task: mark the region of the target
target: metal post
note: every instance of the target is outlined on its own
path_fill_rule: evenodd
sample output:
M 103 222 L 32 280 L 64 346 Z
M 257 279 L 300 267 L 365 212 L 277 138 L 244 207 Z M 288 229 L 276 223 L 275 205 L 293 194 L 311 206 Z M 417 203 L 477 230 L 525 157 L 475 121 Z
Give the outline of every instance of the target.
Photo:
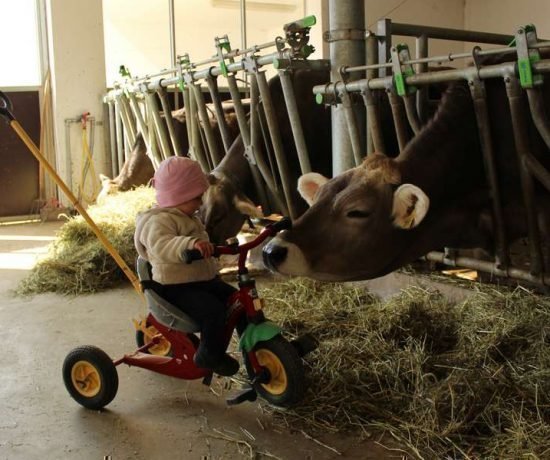
M 395 94 L 393 88 L 391 88 L 386 90 L 390 103 L 396 133 L 400 152 L 404 149 L 409 139 L 408 134 L 407 124 L 405 119 L 405 115 L 404 111 L 403 102 L 400 97 Z
M 390 52 L 392 45 L 392 24 L 391 19 L 384 18 L 378 21 L 377 26 L 377 30 L 376 34 L 378 39 L 379 46 L 378 47 L 378 57 L 379 63 L 386 63 L 390 62 Z M 390 69 L 384 67 L 379 70 L 379 77 L 382 78 L 387 76 L 391 74 Z
M 124 130 L 126 141 L 130 146 L 134 145 L 136 137 L 136 133 L 135 128 L 133 123 L 133 119 L 130 114 L 130 110 L 128 102 L 125 95 L 121 94 L 118 98 L 120 104 L 120 108 L 121 118 L 124 126 Z
M 160 148 L 163 160 L 171 156 L 170 146 L 168 140 L 165 126 L 160 116 L 159 111 L 159 107 L 156 98 L 156 94 L 151 92 L 145 92 L 146 102 L 149 106 L 150 114 L 153 120 L 153 125 L 155 129 L 156 138 L 158 139 L 158 144 Z
M 294 219 L 298 217 L 293 197 L 292 188 L 294 184 L 290 185 L 290 177 L 288 165 L 281 139 L 279 125 L 273 104 L 265 73 L 266 72 L 260 71 L 256 73 L 256 77 L 261 98 L 262 98 L 264 111 L 269 129 L 269 131 L 275 154 L 277 165 L 281 178 L 283 188 L 283 192 L 285 197 L 291 218 Z
M 204 171 L 210 171 L 211 169 L 205 154 L 201 138 L 201 129 L 199 121 L 197 117 L 197 106 L 194 94 L 195 93 L 189 90 L 189 110 L 186 109 L 186 122 L 190 124 L 191 136 L 189 140 L 190 150 L 192 154 L 199 163 Z
M 147 147 L 150 150 L 149 132 L 142 113 L 137 100 L 134 92 L 128 92 L 128 96 L 130 101 L 130 106 L 134 114 L 137 124 L 138 128 L 142 134 Z
M 505 270 L 509 264 L 508 241 L 503 213 L 503 209 L 498 179 L 497 169 L 495 161 L 495 156 L 490 129 L 490 123 L 484 82 L 479 79 L 473 79 L 469 83 L 475 110 L 477 123 L 482 150 L 487 180 L 490 187 L 492 200 L 492 216 L 496 239 L 496 265 L 498 269 Z
M 199 116 L 202 122 L 203 128 L 206 138 L 209 154 L 209 155 L 214 168 L 220 163 L 222 156 L 219 150 L 217 142 L 210 123 L 210 119 L 207 112 L 206 105 L 200 84 L 191 84 L 190 87 L 192 88 L 195 100 L 197 104 Z
M 531 261 L 530 272 L 535 276 L 540 274 L 543 266 L 541 249 L 540 244 L 540 236 L 537 219 L 534 186 L 533 179 L 526 167 L 524 159 L 529 152 L 527 119 L 528 115 L 526 110 L 524 110 L 524 103 L 520 86 L 517 77 L 509 76 L 505 78 L 506 89 L 509 101 L 516 149 L 518 156 L 519 170 L 524 203 L 526 208 Z
M 215 112 L 225 152 L 228 152 L 233 140 L 231 137 L 227 123 L 225 117 L 225 113 L 223 108 L 217 83 L 217 77 L 211 76 L 213 75 L 208 75 L 205 79 L 208 86 Z
M 312 171 L 308 152 L 303 131 L 291 77 L 288 70 L 282 70 L 278 72 L 282 88 L 291 127 L 302 174 L 308 173 Z
M 329 5 L 330 29 L 328 36 L 330 43 L 331 69 L 331 82 L 341 81 L 340 68 L 344 66 L 364 65 L 365 60 L 365 44 L 364 37 L 365 33 L 364 6 L 364 0 L 330 0 Z M 332 109 L 332 136 L 333 158 L 333 175 L 336 175 L 350 168 L 354 167 L 355 163 L 350 140 L 348 134 L 347 122 L 344 107 L 335 105 Z M 364 127 L 363 113 L 355 115 L 361 120 L 358 126 Z M 352 80 L 361 77 L 356 74 L 350 76 Z M 364 139 L 363 134 L 360 139 Z
M 429 117 L 429 96 L 427 87 L 421 87 L 417 90 L 416 97 L 416 102 L 418 115 L 422 124 L 426 123 Z M 424 34 L 416 38 L 416 59 L 422 59 L 428 57 L 428 48 L 429 44 L 427 35 Z M 416 65 L 416 73 L 424 73 L 428 71 L 428 63 L 420 63 Z
M 116 177 L 119 171 L 117 159 L 116 155 L 117 149 L 116 144 L 115 111 L 114 102 L 109 100 L 108 105 L 109 129 L 111 160 L 111 177 Z
M 120 103 L 117 97 L 115 101 L 115 117 L 116 139 L 117 148 L 116 146 L 117 160 L 117 168 L 120 173 L 124 160 L 123 132 L 122 123 L 122 119 L 120 111 Z
M 174 129 L 174 125 L 171 108 L 170 108 L 166 90 L 161 86 L 156 92 L 160 100 L 162 107 L 166 124 L 169 134 L 173 150 L 174 155 L 178 156 L 182 155 L 180 143 L 177 137 Z
M 228 86 L 232 98 L 241 136 L 242 136 L 243 142 L 245 146 L 250 145 L 250 134 L 248 125 L 246 119 L 246 115 L 242 104 L 240 92 L 239 92 L 234 74 L 229 74 L 227 77 Z
M 378 41 L 375 34 L 371 32 L 366 32 L 366 65 L 378 64 Z M 366 125 L 367 147 L 367 154 L 372 153 L 376 147 L 375 146 L 373 138 L 373 130 L 372 126 L 373 122 L 370 117 L 374 114 L 369 113 L 369 104 L 367 104 L 367 98 L 365 92 L 361 92 L 365 102 L 366 112 Z M 377 70 L 373 69 L 371 70 L 367 70 L 366 75 L 367 79 L 376 78 L 378 74 Z M 369 103 L 372 102 L 372 96 L 369 92 Z M 381 133 L 378 130 L 379 138 Z M 373 123 L 377 123 L 376 119 Z M 375 129 L 379 130 L 379 126 Z
M 171 68 L 175 68 L 177 63 L 177 57 L 175 39 L 175 13 L 174 0 L 168 0 L 169 4 L 169 26 L 170 44 L 170 48 Z M 176 84 L 176 89 L 174 93 L 174 108 L 177 110 L 179 107 L 179 102 L 177 86 Z

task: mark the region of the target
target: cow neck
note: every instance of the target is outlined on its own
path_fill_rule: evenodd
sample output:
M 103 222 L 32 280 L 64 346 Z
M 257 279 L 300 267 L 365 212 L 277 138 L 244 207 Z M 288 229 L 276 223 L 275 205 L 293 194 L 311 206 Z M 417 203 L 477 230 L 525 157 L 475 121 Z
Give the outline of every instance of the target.
M 250 168 L 248 162 L 244 156 L 244 148 L 241 136 L 238 136 L 231 146 L 229 150 L 222 160 L 211 173 L 217 176 L 223 176 L 230 180 L 235 186 L 242 190 L 244 185 L 250 176 Z
M 421 188 L 430 196 L 442 196 L 452 193 L 451 184 L 464 181 L 465 172 L 470 168 L 478 166 L 474 163 L 480 159 L 475 157 L 479 150 L 475 120 L 470 95 L 464 93 L 463 86 L 457 85 L 448 90 L 435 116 L 417 136 L 408 143 L 406 147 L 396 159 L 397 164 L 401 174 L 401 182 L 414 184 Z

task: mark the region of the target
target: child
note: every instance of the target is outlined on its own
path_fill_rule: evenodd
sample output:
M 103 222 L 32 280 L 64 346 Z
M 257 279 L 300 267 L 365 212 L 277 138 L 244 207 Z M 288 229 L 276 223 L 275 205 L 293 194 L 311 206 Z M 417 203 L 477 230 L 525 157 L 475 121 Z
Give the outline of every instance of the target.
M 196 212 L 202 204 L 202 196 L 208 187 L 208 182 L 198 163 L 188 158 L 173 156 L 161 162 L 154 176 L 153 182 L 158 206 L 138 215 L 134 240 L 139 254 L 151 263 L 153 280 L 160 283 L 158 293 L 168 301 L 179 308 L 199 323 L 201 330 L 201 342 L 193 360 L 198 367 L 211 369 L 219 375 L 229 376 L 235 374 L 239 368 L 239 362 L 225 353 L 224 330 L 228 297 L 236 290 L 217 276 L 217 262 L 211 258 L 214 248 Z M 205 259 L 188 264 L 183 261 L 182 254 L 185 249 L 198 249 Z

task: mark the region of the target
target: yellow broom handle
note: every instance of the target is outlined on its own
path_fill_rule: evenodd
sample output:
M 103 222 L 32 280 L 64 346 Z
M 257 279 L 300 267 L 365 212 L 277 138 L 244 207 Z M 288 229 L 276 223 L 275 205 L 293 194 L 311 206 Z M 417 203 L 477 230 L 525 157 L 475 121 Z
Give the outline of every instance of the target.
M 13 119 L 9 121 L 11 126 L 39 162 L 53 178 L 56 183 L 62 190 L 72 203 L 73 205 L 90 226 L 92 230 L 103 245 L 119 266 L 130 281 L 138 294 L 143 298 L 143 294 L 140 283 L 135 275 L 122 258 L 118 252 L 111 244 L 86 211 L 80 204 L 74 195 L 64 182 L 59 176 L 22 127 L 17 120 Z

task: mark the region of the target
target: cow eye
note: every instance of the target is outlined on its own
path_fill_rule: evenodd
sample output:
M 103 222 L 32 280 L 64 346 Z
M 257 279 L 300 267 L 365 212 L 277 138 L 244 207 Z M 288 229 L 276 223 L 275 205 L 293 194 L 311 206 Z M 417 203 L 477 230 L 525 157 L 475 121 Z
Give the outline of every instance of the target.
M 362 219 L 367 218 L 372 214 L 368 211 L 358 210 L 352 210 L 347 213 L 347 217 L 349 218 L 356 219 Z

